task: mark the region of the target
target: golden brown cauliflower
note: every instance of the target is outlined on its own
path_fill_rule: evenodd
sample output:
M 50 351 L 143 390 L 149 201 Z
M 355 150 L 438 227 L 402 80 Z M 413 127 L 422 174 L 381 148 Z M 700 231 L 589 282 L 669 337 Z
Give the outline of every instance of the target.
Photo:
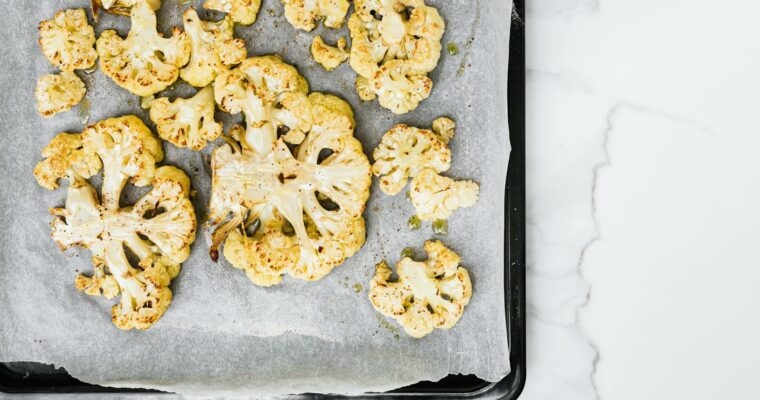
M 203 6 L 207 9 L 228 13 L 234 22 L 244 25 L 248 25 L 252 24 L 256 21 L 258 12 L 261 4 L 261 0 L 206 0 Z
M 39 114 L 45 118 L 50 117 L 60 112 L 68 110 L 81 101 L 86 92 L 85 84 L 82 81 L 74 72 L 68 71 L 64 71 L 58 74 L 48 74 L 41 77 L 38 81 L 35 91 L 35 95 Z
M 38 184 L 49 190 L 54 190 L 58 188 L 58 179 L 63 178 L 72 179 L 77 176 L 87 179 L 96 174 L 102 167 L 100 159 L 96 154 L 85 150 L 81 134 L 58 133 L 42 151 L 42 156 L 46 158 L 37 164 L 34 170 L 34 174 Z
M 310 50 L 311 54 L 315 61 L 328 71 L 330 71 L 336 68 L 342 63 L 348 59 L 348 52 L 345 50 L 346 46 L 346 39 L 342 37 L 337 41 L 337 47 L 327 45 L 320 36 L 316 36 L 313 41 Z
M 139 2 L 144 2 L 148 4 L 152 10 L 157 11 L 161 6 L 162 0 L 91 0 L 93 15 L 96 22 L 98 21 L 99 10 L 102 9 L 107 12 L 113 14 L 129 16 L 132 8 Z
M 126 39 L 122 39 L 114 30 L 104 31 L 98 39 L 96 45 L 100 60 L 100 64 L 102 71 L 119 85 L 132 93 L 142 97 L 151 95 L 164 89 L 176 81 L 179 75 L 179 69 L 188 62 L 191 50 L 191 43 L 186 33 L 174 27 L 172 37 L 166 39 L 156 31 L 156 14 L 146 2 L 139 2 L 131 10 L 131 29 Z
M 90 249 L 95 273 L 90 277 L 79 275 L 76 280 L 76 287 L 87 294 L 111 298 L 121 293 L 120 303 L 112 308 L 112 320 L 119 329 L 147 329 L 159 319 L 169 306 L 172 296 L 169 283 L 179 273 L 180 265 L 189 255 L 189 248 L 195 237 L 196 222 L 194 211 L 189 199 L 190 184 L 187 175 L 177 168 L 168 166 L 156 168 L 155 164 L 164 158 L 160 142 L 136 116 L 127 116 L 101 121 L 88 127 L 80 134 L 59 134 L 43 152 L 48 158 L 40 162 L 35 170 L 39 183 L 48 188 L 55 188 L 55 178 L 66 178 L 69 182 L 65 207 L 52 209 L 52 237 L 62 250 L 76 246 Z M 151 185 L 152 189 L 133 205 L 128 207 L 120 207 L 121 192 L 128 181 L 137 186 Z M 86 181 L 86 177 L 95 174 L 102 164 L 103 173 L 100 200 L 94 187 Z M 127 257 L 126 248 L 140 261 L 133 261 Z
M 370 166 L 358 140 L 353 137 L 355 123 L 350 106 L 340 98 L 319 93 L 308 94 L 308 84 L 293 67 L 272 56 L 251 58 L 235 69 L 220 75 L 215 82 L 216 99 L 224 111 L 244 114 L 247 126 L 244 132 L 234 128 L 238 140 L 215 150 L 212 156 L 213 181 L 210 205 L 210 223 L 217 226 L 212 235 L 211 258 L 218 257 L 218 246 L 224 241 L 224 256 L 233 266 L 244 270 L 256 285 L 269 286 L 279 283 L 285 273 L 299 279 L 312 280 L 320 279 L 358 250 L 364 244 L 365 234 L 362 213 L 369 194 Z M 294 148 L 288 146 L 288 142 L 298 144 Z
M 435 329 L 450 329 L 459 321 L 472 295 L 472 286 L 467 269 L 458 266 L 461 258 L 456 253 L 447 248 L 439 241 L 427 241 L 424 246 L 429 258 L 423 262 L 418 262 L 406 257 L 398 262 L 396 270 L 399 278 L 395 281 L 389 281 L 393 273 L 384 260 L 376 266 L 376 273 L 370 285 L 369 298 L 374 308 L 383 315 L 394 318 L 404 329 L 406 333 L 415 338 L 421 338 L 430 333 Z
M 448 219 L 455 210 L 474 206 L 477 202 L 479 197 L 479 185 L 471 181 L 456 181 L 450 178 L 439 175 L 433 169 L 425 169 L 412 180 L 410 191 L 410 199 L 417 212 L 417 216 L 421 221 L 443 220 Z
M 427 98 L 432 87 L 432 81 L 425 75 L 436 67 L 441 53 L 441 40 L 445 27 L 445 23 L 436 9 L 425 5 L 423 0 L 355 0 L 355 12 L 349 19 L 349 28 L 352 41 L 352 45 L 349 63 L 359 76 L 356 85 L 361 98 L 365 100 L 372 100 L 375 94 L 379 95 L 380 104 L 398 114 L 405 113 L 416 108 L 419 102 Z
M 219 22 L 201 21 L 194 9 L 190 8 L 183 14 L 184 28 L 186 33 L 190 39 L 192 49 L 189 62 L 180 72 L 180 77 L 191 85 L 198 87 L 204 87 L 212 83 L 220 72 L 228 70 L 246 59 L 247 53 L 244 40 L 234 38 L 234 23 L 229 15 Z
M 39 33 L 39 43 L 44 54 L 50 63 L 64 71 L 73 71 L 77 69 L 87 69 L 94 65 L 98 55 L 94 48 L 95 40 L 94 29 L 89 25 L 84 9 L 69 9 L 60 11 L 51 19 L 40 22 L 38 27 Z
M 318 20 L 322 19 L 325 26 L 336 30 L 342 26 L 350 4 L 348 0 L 281 0 L 284 6 L 285 17 L 294 28 L 310 31 L 314 29 Z
M 185 147 L 197 151 L 201 150 L 207 142 L 218 138 L 222 132 L 223 128 L 222 123 L 216 122 L 214 118 L 215 106 L 213 88 L 209 86 L 196 93 L 193 97 L 186 99 L 177 99 L 173 102 L 164 97 L 157 99 L 151 103 L 150 118 L 156 125 L 160 137 L 179 147 Z
M 404 124 L 400 124 L 395 126 L 384 135 L 380 143 L 373 153 L 374 163 L 372 168 L 373 174 L 380 177 L 380 187 L 383 192 L 390 195 L 398 194 L 406 185 L 409 177 L 413 178 L 420 174 L 424 169 L 431 169 L 437 172 L 449 170 L 451 159 L 451 153 L 445 139 L 438 134 L 432 131 L 409 126 Z

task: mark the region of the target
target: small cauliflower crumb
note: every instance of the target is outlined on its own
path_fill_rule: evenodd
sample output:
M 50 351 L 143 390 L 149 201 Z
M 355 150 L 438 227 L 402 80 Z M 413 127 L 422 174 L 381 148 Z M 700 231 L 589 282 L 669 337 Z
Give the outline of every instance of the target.
M 346 39 L 342 37 L 337 41 L 337 47 L 327 45 L 319 35 L 314 38 L 311 47 L 311 54 L 315 61 L 328 71 L 331 71 L 336 68 L 342 63 L 348 59 L 349 55 L 345 48 L 346 48 Z
M 206 0 L 203 7 L 207 9 L 228 13 L 234 22 L 243 25 L 252 25 L 256 20 L 261 4 L 261 0 Z
M 35 92 L 39 114 L 46 118 L 50 117 L 56 114 L 70 109 L 81 101 L 86 92 L 85 84 L 82 81 L 74 72 L 64 71 L 58 74 L 49 74 L 43 76 L 38 80 Z
M 94 65 L 98 55 L 94 48 L 95 40 L 94 29 L 89 25 L 84 9 L 70 9 L 59 11 L 52 19 L 43 21 L 38 25 L 39 35 L 39 43 L 44 54 L 50 63 L 64 71 L 73 71 L 77 69 L 87 69 Z
M 376 273 L 370 284 L 369 299 L 375 309 L 385 316 L 394 318 L 404 329 L 407 334 L 416 338 L 421 338 L 437 329 L 449 329 L 456 325 L 461 318 L 465 307 L 469 303 L 472 293 L 472 284 L 467 270 L 459 265 L 460 259 L 459 255 L 447 248 L 439 241 L 427 241 L 424 246 L 429 258 L 425 261 L 417 262 L 408 257 L 402 258 L 397 264 L 398 280 L 390 281 L 393 272 L 384 260 L 376 266 Z

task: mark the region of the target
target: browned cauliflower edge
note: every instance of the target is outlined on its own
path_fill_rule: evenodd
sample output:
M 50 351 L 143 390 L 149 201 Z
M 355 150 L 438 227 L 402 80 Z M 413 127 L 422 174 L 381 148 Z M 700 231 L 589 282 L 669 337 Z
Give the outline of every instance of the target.
M 417 262 L 406 256 L 397 263 L 396 270 L 399 278 L 395 281 L 390 281 L 393 272 L 384 260 L 376 265 L 376 273 L 370 284 L 369 297 L 371 303 L 376 310 L 385 316 L 393 318 L 400 324 L 408 335 L 420 339 L 436 329 L 449 329 L 456 325 L 464 313 L 465 306 L 469 303 L 472 293 L 472 284 L 467 270 L 459 265 L 460 256 L 446 247 L 439 241 L 427 241 L 424 246 L 428 256 L 427 261 Z
M 80 134 L 59 133 L 43 151 L 44 160 L 40 161 L 35 169 L 35 176 L 42 187 L 53 189 L 57 187 L 57 179 L 65 178 L 69 184 L 64 208 L 52 208 L 52 238 L 63 251 L 74 246 L 89 249 L 92 254 L 93 272 L 91 276 L 79 275 L 75 282 L 77 288 L 87 294 L 109 298 L 121 294 L 120 302 L 112 308 L 112 322 L 120 329 L 147 329 L 159 320 L 171 302 L 170 281 L 180 272 L 180 265 L 189 255 L 190 245 L 195 239 L 196 221 L 193 207 L 189 199 L 190 183 L 186 174 L 176 167 L 169 166 L 155 167 L 164 158 L 160 142 L 139 118 L 130 115 L 101 121 L 89 126 Z M 120 207 L 121 192 L 128 181 L 137 186 L 152 186 L 151 190 L 131 206 Z M 103 168 L 100 200 L 95 189 L 86 179 Z
M 314 60 L 322 66 L 326 71 L 331 71 L 338 67 L 342 63 L 347 60 L 349 56 L 346 50 L 346 39 L 342 37 L 337 41 L 336 46 L 327 45 L 320 36 L 316 36 L 313 40 L 310 48 L 310 52 Z
M 41 116 L 46 118 L 51 117 L 58 113 L 69 110 L 74 106 L 80 103 L 86 92 L 86 88 L 84 83 L 73 71 L 64 71 L 58 74 L 48 74 L 44 75 L 38 80 L 35 91 L 38 112 Z

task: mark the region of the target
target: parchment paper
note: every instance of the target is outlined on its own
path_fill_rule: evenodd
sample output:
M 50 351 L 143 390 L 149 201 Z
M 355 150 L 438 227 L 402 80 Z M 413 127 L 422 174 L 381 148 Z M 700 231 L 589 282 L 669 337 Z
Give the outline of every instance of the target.
M 473 279 L 474 294 L 458 326 L 448 331 L 439 330 L 419 341 L 406 336 L 396 323 L 375 313 L 366 296 L 375 263 L 385 258 L 394 266 L 403 247 L 414 246 L 423 257 L 422 243 L 434 236 L 429 222 L 416 232 L 408 230 L 405 222 L 415 212 L 403 193 L 391 198 L 380 191 L 375 182 L 365 215 L 368 235 L 365 247 L 321 281 L 307 282 L 288 278 L 273 288 L 258 288 L 241 272 L 223 261 L 215 265 L 207 256 L 208 240 L 200 233 L 179 277 L 172 282 L 174 301 L 162 319 L 148 331 L 120 331 L 109 321 L 112 301 L 80 294 L 73 285 L 77 272 L 91 270 L 90 253 L 85 250 L 62 254 L 50 237 L 48 208 L 63 205 L 66 187 L 50 192 L 36 185 L 32 172 L 43 147 L 58 131 L 81 132 L 85 116 L 90 123 L 113 116 L 136 114 L 152 126 L 138 98 L 118 87 L 98 70 L 90 74 L 77 71 L 87 84 L 90 112 L 76 108 L 46 121 L 37 115 L 33 93 L 37 78 L 55 70 L 43 56 L 37 43 L 37 23 L 63 8 L 86 7 L 88 0 L 24 1 L 2 0 L 0 92 L 0 361 L 37 361 L 65 367 L 73 376 L 87 382 L 120 387 L 143 387 L 196 395 L 270 395 L 305 392 L 350 393 L 388 390 L 424 380 L 437 380 L 451 373 L 473 374 L 493 382 L 509 373 L 504 304 L 504 191 L 509 150 L 506 105 L 508 46 L 511 3 L 501 0 L 429 0 L 447 21 L 441 63 L 430 75 L 435 83 L 432 94 L 416 111 L 399 117 L 373 103 L 361 103 L 354 89 L 355 74 L 346 63 L 331 73 L 316 65 L 307 52 L 314 34 L 322 34 L 330 44 L 348 30 L 298 32 L 285 21 L 280 1 L 264 0 L 258 20 L 252 27 L 237 27 L 237 34 L 246 40 L 250 55 L 278 53 L 307 77 L 312 90 L 336 94 L 350 102 L 357 117 L 357 135 L 369 155 L 388 129 L 399 122 L 428 128 L 435 117 L 447 115 L 459 124 L 452 146 L 453 160 L 448 176 L 473 179 L 481 184 L 481 200 L 475 207 L 458 211 L 450 221 L 450 233 L 441 239 L 460 254 Z M 197 192 L 194 203 L 200 221 L 204 220 L 210 187 L 207 163 L 210 146 L 200 154 L 165 144 L 166 163 L 178 165 L 188 173 Z M 159 30 L 166 32 L 173 26 L 181 26 L 179 16 L 189 5 L 179 6 L 176 0 L 165 0 L 159 15 Z M 95 31 L 113 28 L 126 35 L 129 18 L 105 15 Z M 181 83 L 167 93 L 186 96 L 195 91 Z M 455 43 L 460 52 L 451 56 L 446 50 L 447 43 Z M 222 14 L 200 11 L 202 18 L 219 18 Z M 224 117 L 228 125 L 238 117 Z M 202 1 L 192 1 L 198 11 Z

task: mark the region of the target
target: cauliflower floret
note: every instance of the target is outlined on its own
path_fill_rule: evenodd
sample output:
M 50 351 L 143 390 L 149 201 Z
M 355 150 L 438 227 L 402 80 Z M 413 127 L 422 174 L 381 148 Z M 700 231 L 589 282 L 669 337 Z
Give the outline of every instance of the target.
M 395 114 L 403 114 L 416 109 L 420 102 L 428 97 L 432 88 L 432 80 L 425 75 L 416 74 L 409 67 L 408 62 L 400 60 L 392 60 L 380 67 L 371 78 L 370 83 L 371 90 L 377 95 L 380 105 L 390 110 Z
M 99 157 L 91 152 L 85 151 L 81 134 L 71 134 L 63 132 L 55 136 L 42 151 L 42 156 L 46 158 L 37 164 L 34 170 L 34 174 L 38 184 L 49 190 L 55 190 L 58 186 L 57 180 L 61 178 L 73 179 L 76 175 L 87 179 L 94 175 L 101 169 L 102 165 Z
M 359 141 L 353 137 L 355 122 L 350 106 L 340 98 L 319 93 L 306 94 L 308 85 L 295 69 L 274 57 L 257 57 L 248 60 L 236 69 L 220 75 L 215 82 L 217 101 L 225 111 L 244 113 L 247 126 L 245 133 L 233 129 L 241 144 L 234 142 L 216 149 L 212 155 L 213 178 L 210 205 L 210 223 L 217 226 L 212 236 L 211 259 L 218 257 L 218 246 L 224 241 L 224 257 L 236 267 L 244 270 L 255 284 L 265 286 L 277 284 L 285 273 L 300 279 L 313 280 L 320 279 L 358 250 L 364 244 L 365 234 L 362 212 L 369 195 L 370 167 Z M 293 151 L 285 142 L 295 129 L 302 135 Z
M 149 96 L 164 89 L 173 83 L 179 77 L 179 69 L 187 63 L 190 57 L 191 43 L 186 33 L 174 27 L 172 37 L 166 38 L 156 32 L 156 15 L 147 3 L 139 2 L 131 10 L 132 26 L 127 38 L 123 39 L 113 30 L 104 31 L 98 39 L 96 45 L 100 60 L 101 70 L 121 87 L 141 97 Z
M 449 329 L 456 325 L 460 319 L 472 295 L 472 286 L 467 269 L 458 266 L 460 259 L 459 255 L 447 248 L 439 241 L 427 241 L 424 246 L 429 258 L 423 262 L 417 262 L 407 257 L 399 261 L 397 265 L 398 281 L 389 282 L 392 272 L 384 260 L 376 266 L 376 273 L 370 285 L 369 298 L 374 308 L 383 315 L 394 318 L 404 329 L 406 333 L 415 338 L 421 338 L 430 333 L 436 328 Z
M 311 128 L 312 120 L 311 105 L 307 98 L 308 84 L 295 68 L 283 62 L 276 56 L 250 57 L 237 68 L 220 74 L 215 81 L 214 87 L 216 100 L 222 110 L 231 114 L 244 113 L 247 125 L 246 132 L 241 141 L 262 155 L 273 151 L 273 144 L 279 133 L 286 133 L 290 134 L 288 142 L 299 139 Z
M 42 52 L 53 65 L 58 67 L 63 71 L 73 71 L 77 69 L 87 69 L 94 65 L 98 55 L 94 48 L 95 40 L 94 29 L 89 25 L 84 9 L 69 9 L 60 11 L 51 19 L 40 22 L 38 27 L 39 33 L 39 43 L 42 48 Z
M 349 27 L 352 40 L 351 65 L 360 75 L 369 77 L 381 64 L 391 60 L 407 60 L 410 67 L 417 73 L 422 74 L 432 71 L 438 63 L 442 47 L 440 42 L 445 29 L 445 23 L 435 8 L 426 6 L 422 0 L 355 0 L 355 13 L 349 18 Z
M 221 135 L 223 128 L 222 123 L 214 121 L 214 114 L 215 108 L 213 88 L 209 86 L 196 93 L 193 97 L 186 99 L 177 99 L 171 103 L 168 98 L 164 97 L 157 99 L 151 104 L 150 115 L 151 120 L 156 124 L 159 136 L 164 139 L 179 147 L 186 147 L 199 152 L 205 146 L 208 141 L 215 140 Z
M 68 71 L 64 71 L 58 74 L 48 74 L 43 76 L 38 80 L 35 92 L 39 114 L 46 118 L 51 117 L 56 114 L 68 110 L 81 101 L 86 92 L 85 84 L 74 72 Z
M 444 22 L 436 9 L 425 5 L 423 0 L 356 0 L 355 5 L 356 12 L 349 18 L 349 27 L 352 45 L 349 63 L 359 76 L 356 82 L 357 91 L 363 100 L 372 100 L 377 93 L 381 105 L 399 114 L 414 110 L 420 102 L 427 98 L 432 87 L 432 81 L 425 75 L 436 67 L 441 53 L 441 40 L 445 27 Z
M 112 320 L 119 329 L 147 329 L 161 317 L 171 302 L 170 280 L 179 274 L 180 265 L 189 255 L 189 248 L 195 237 L 196 221 L 193 207 L 189 199 L 190 184 L 187 175 L 177 168 L 168 166 L 156 168 L 155 164 L 163 158 L 160 142 L 136 116 L 126 116 L 102 121 L 88 127 L 79 135 L 57 136 L 45 150 L 49 158 L 39 163 L 36 172 L 50 168 L 57 163 L 55 175 L 68 177 L 69 183 L 65 208 L 53 208 L 52 237 L 62 250 L 76 246 L 90 249 L 95 270 L 92 278 L 81 275 L 76 280 L 76 287 L 88 294 L 111 298 L 121 293 L 120 303 L 112 308 Z M 128 180 L 137 186 L 151 185 L 152 189 L 131 207 L 120 207 L 121 192 Z M 103 170 L 100 202 L 96 190 L 85 180 L 85 176 L 96 174 L 99 165 L 92 160 L 96 156 Z M 65 158 L 67 153 L 78 161 L 49 161 L 52 157 Z M 45 187 L 54 188 L 50 183 L 50 177 L 40 181 Z M 127 257 L 126 247 L 139 262 L 133 262 Z
M 433 121 L 432 126 L 432 130 L 437 134 L 447 143 L 454 137 L 456 125 L 454 121 L 446 117 L 439 117 Z
M 350 4 L 348 0 L 281 0 L 284 6 L 284 13 L 286 18 L 294 28 L 310 31 L 314 29 L 318 19 L 323 18 L 323 22 L 326 27 L 334 29 L 338 29 L 342 26 Z
M 432 169 L 437 172 L 442 172 L 449 169 L 451 160 L 451 153 L 445 140 L 439 135 L 429 130 L 408 126 L 403 123 L 395 126 L 384 135 L 380 143 L 373 153 L 374 163 L 372 168 L 373 174 L 380 177 L 380 187 L 383 192 L 390 195 L 398 194 L 407 184 L 408 178 L 417 176 L 425 169 Z
M 183 18 L 185 31 L 190 39 L 192 47 L 189 63 L 180 71 L 180 77 L 193 86 L 204 87 L 212 83 L 218 74 L 245 60 L 247 55 L 244 40 L 233 38 L 234 30 L 234 23 L 229 15 L 221 21 L 217 22 L 204 21 L 200 20 L 195 10 L 191 8 L 184 13 Z
M 92 4 L 93 15 L 97 23 L 98 19 L 98 13 L 99 9 L 102 9 L 109 13 L 114 14 L 129 16 L 132 8 L 139 2 L 146 2 L 152 10 L 157 11 L 161 6 L 162 0 L 92 0 L 91 4 Z
M 227 13 L 229 14 L 234 22 L 244 25 L 248 25 L 253 24 L 256 20 L 259 9 L 261 4 L 261 0 L 206 0 L 204 4 L 204 8 Z
M 346 45 L 346 39 L 342 37 L 337 41 L 337 47 L 327 45 L 320 36 L 316 36 L 313 41 L 310 49 L 311 54 L 315 61 L 328 71 L 330 71 L 336 68 L 348 58 L 348 53 L 345 49 Z
M 423 221 L 440 220 L 448 219 L 455 210 L 474 206 L 478 202 L 479 192 L 479 185 L 471 181 L 456 181 L 450 178 L 439 175 L 432 169 L 425 169 L 412 180 L 410 191 L 410 199 L 417 212 L 418 218 Z

